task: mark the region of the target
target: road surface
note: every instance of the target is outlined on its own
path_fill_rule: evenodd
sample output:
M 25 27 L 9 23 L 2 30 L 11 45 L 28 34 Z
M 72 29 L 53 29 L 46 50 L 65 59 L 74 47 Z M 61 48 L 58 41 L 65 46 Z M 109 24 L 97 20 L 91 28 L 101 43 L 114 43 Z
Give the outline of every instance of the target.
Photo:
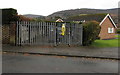
M 2 68 L 3 73 L 117 73 L 118 71 L 118 61 L 116 60 L 100 59 L 84 58 L 71 57 L 59 56 L 55 56 L 39 55 L 22 54 L 12 53 L 3 53 L 3 64 L 2 62 L 3 70 Z

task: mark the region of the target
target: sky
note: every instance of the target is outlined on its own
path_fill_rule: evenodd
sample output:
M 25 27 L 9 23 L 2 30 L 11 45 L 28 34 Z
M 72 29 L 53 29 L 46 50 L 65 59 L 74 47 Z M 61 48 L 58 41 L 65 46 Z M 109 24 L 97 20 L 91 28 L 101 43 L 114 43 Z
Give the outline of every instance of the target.
M 17 9 L 18 13 L 19 14 L 23 15 L 24 14 L 35 14 L 42 15 L 46 16 L 58 11 L 72 9 L 88 8 L 101 9 L 105 9 L 118 8 L 118 4 L 119 0 L 1 0 L 0 3 L 0 9 L 3 8 L 12 8 Z

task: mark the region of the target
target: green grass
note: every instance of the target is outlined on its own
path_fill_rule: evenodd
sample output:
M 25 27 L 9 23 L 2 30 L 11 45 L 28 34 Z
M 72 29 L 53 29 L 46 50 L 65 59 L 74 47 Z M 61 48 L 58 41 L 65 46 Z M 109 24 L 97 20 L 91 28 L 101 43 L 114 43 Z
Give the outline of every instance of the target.
M 116 35 L 115 37 L 120 39 L 120 35 Z
M 118 42 L 118 41 L 120 38 L 120 35 L 118 36 L 117 34 L 116 37 L 118 37 L 119 39 L 114 39 L 108 40 L 95 40 L 92 45 L 94 47 L 120 47 L 120 42 Z

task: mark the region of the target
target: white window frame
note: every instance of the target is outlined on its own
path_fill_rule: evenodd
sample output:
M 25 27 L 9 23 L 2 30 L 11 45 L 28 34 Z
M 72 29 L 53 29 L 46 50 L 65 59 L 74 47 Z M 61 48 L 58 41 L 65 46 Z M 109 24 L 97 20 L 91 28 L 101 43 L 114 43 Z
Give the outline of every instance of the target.
M 109 26 L 108 31 L 108 33 L 114 33 L 114 28 L 110 28 Z

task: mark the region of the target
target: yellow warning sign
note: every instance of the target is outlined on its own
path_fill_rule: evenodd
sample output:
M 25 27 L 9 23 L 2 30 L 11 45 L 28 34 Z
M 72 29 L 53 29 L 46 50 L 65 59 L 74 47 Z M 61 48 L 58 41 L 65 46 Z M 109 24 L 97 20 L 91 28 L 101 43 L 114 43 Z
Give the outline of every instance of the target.
M 61 35 L 63 35 L 64 37 L 66 29 L 65 26 L 65 24 L 62 24 L 62 30 L 60 31 L 62 31 Z

